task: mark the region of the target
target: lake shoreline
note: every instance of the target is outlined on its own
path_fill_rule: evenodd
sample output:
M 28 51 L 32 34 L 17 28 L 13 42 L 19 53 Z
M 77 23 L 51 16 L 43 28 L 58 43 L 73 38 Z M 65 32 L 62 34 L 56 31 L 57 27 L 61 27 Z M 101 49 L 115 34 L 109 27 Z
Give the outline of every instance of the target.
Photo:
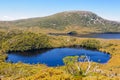
M 19 61 L 24 63 L 31 64 L 35 64 L 39 63 L 42 64 L 46 64 L 48 66 L 54 66 L 52 67 L 59 65 L 59 66 L 63 66 L 64 65 L 63 60 L 64 57 L 71 56 L 88 56 L 92 62 L 95 62 L 103 64 L 109 62 L 107 61 L 111 58 L 110 54 L 107 54 L 103 52 L 96 50 L 87 49 L 81 48 L 56 48 L 52 49 L 45 51 L 28 52 L 24 53 L 26 52 L 23 53 L 19 52 L 9 53 L 6 59 L 6 62 L 18 63 Z
M 98 38 L 105 39 L 120 39 L 120 38 L 119 35 L 120 37 L 120 32 L 111 32 L 97 33 L 89 33 L 79 34 L 75 33 L 77 34 L 72 33 L 74 34 L 71 33 L 70 35 L 70 31 L 69 33 L 48 33 L 48 35 L 57 36 L 69 36 L 73 37 L 86 38 L 95 38 L 100 39 Z M 114 36 L 117 35 L 119 36 Z
M 13 52 L 17 53 L 18 52 L 23 53 L 26 52 L 24 53 L 29 52 L 42 51 L 45 51 L 58 48 L 69 48 L 82 49 L 90 50 L 103 52 L 107 54 L 111 54 L 110 53 L 105 51 L 100 51 L 99 49 L 95 49 L 79 46 L 81 45 L 73 45 L 71 46 L 56 47 L 48 48 L 35 49 L 28 50 L 22 51 L 9 51 L 5 54 L 11 53 L 15 53 Z

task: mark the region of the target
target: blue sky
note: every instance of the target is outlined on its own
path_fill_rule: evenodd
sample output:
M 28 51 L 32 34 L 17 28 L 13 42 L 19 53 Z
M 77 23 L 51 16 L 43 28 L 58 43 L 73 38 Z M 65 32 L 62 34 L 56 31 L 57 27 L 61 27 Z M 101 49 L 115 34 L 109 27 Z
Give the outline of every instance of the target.
M 36 17 L 40 17 L 49 15 L 60 12 L 65 11 L 74 10 L 91 11 L 95 13 L 104 18 L 112 20 L 120 21 L 120 0 L 0 0 L 0 20 L 12 20 L 24 18 Z

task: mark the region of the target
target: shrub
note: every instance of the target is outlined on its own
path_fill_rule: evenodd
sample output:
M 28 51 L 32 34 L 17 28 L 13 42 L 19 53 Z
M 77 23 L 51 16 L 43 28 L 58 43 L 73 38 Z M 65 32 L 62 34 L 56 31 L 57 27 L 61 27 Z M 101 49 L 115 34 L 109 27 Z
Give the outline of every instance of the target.
M 81 57 L 77 56 L 68 56 L 63 59 L 65 66 L 66 71 L 71 74 L 77 76 L 82 76 L 83 77 L 87 75 L 90 71 L 90 69 L 93 69 L 93 64 L 92 66 L 91 62 L 87 56 L 79 56 Z M 81 61 L 83 62 L 78 62 Z M 85 64 L 83 63 L 86 62 Z
M 86 39 L 88 40 L 84 40 L 81 42 L 81 46 L 86 48 L 93 49 L 99 49 L 100 47 L 100 41 L 95 39 Z
M 49 48 L 50 46 L 49 41 L 49 37 L 45 35 L 41 34 L 27 33 L 23 33 L 25 34 L 21 34 L 13 37 L 9 39 L 2 44 L 2 48 L 8 51 L 23 51 L 35 49 L 45 48 Z

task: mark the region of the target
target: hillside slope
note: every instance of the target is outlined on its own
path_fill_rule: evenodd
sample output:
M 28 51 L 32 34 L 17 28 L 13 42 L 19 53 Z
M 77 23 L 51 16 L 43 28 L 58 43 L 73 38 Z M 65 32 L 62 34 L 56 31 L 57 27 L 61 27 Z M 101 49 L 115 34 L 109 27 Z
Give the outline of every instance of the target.
M 111 21 L 104 19 L 93 13 L 88 11 L 68 11 L 59 13 L 49 16 L 43 17 L 33 18 L 20 20 L 10 21 L 1 21 L 0 24 L 0 28 L 6 28 L 6 29 L 10 27 L 33 27 L 48 28 L 46 29 L 50 28 L 59 30 L 63 30 L 68 27 L 72 27 L 73 28 L 76 26 L 80 28 L 82 27 L 91 28 L 95 28 L 95 29 L 100 31 L 103 32 L 120 32 L 120 24 L 119 22 Z

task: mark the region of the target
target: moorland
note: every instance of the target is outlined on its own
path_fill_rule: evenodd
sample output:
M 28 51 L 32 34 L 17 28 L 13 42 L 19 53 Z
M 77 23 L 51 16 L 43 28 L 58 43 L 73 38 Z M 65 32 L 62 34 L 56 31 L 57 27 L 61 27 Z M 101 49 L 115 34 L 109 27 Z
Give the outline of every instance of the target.
M 116 33 L 120 32 L 120 23 L 118 22 L 107 20 L 102 18 L 91 12 L 85 11 L 68 11 L 66 12 L 58 13 L 50 16 L 37 18 L 33 18 L 20 20 L 10 21 L 0 21 L 0 79 L 3 80 L 119 80 L 120 78 L 120 40 L 95 38 L 85 38 L 70 36 L 58 35 L 60 36 L 49 35 L 49 33 L 67 33 L 71 32 L 75 34 L 82 34 L 97 33 L 116 32 Z M 111 56 L 110 60 L 107 63 L 103 64 L 92 62 L 78 62 L 75 60 L 79 57 L 74 56 L 72 57 L 68 57 L 64 59 L 65 64 L 64 66 L 50 67 L 44 64 L 26 64 L 21 62 L 15 63 L 10 62 L 6 62 L 8 52 L 22 52 L 32 50 L 42 49 L 58 48 L 67 47 L 72 47 L 77 48 L 81 47 L 89 49 L 93 49 L 110 54 Z M 91 66 L 88 65 L 90 64 Z

